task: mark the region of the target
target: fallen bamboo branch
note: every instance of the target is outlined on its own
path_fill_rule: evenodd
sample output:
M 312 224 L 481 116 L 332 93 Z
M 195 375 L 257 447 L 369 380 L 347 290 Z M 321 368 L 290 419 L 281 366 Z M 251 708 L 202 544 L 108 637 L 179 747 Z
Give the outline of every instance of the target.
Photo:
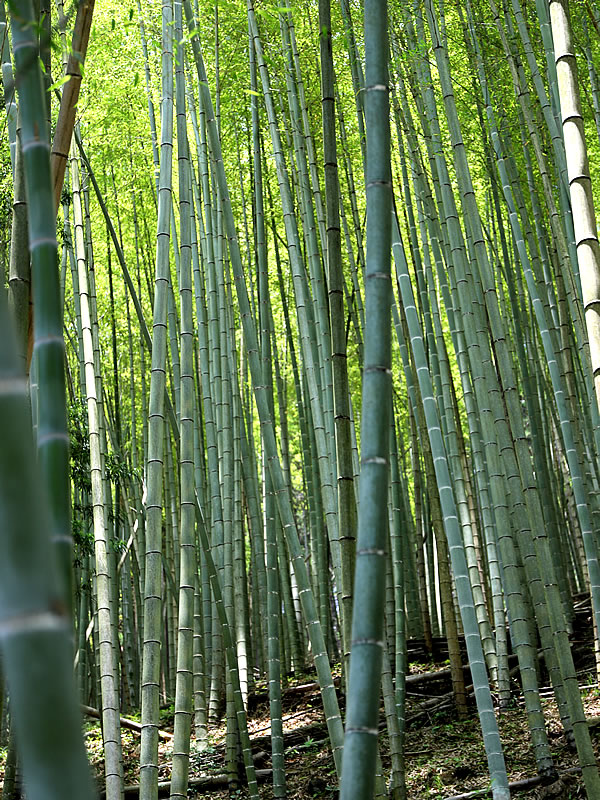
M 188 782 L 188 787 L 196 790 L 203 789 L 209 790 L 227 787 L 229 780 L 226 774 L 211 776 L 206 776 L 198 778 L 190 778 Z M 139 784 L 124 786 L 124 796 L 138 796 L 140 787 Z M 158 791 L 159 795 L 169 793 L 171 786 L 171 781 L 163 781 L 158 783 Z M 263 781 L 272 776 L 272 769 L 262 769 L 256 771 L 257 779 Z M 100 797 L 105 798 L 104 791 Z
M 542 779 L 539 775 L 509 783 L 510 794 L 528 790 L 542 783 Z M 491 796 L 492 792 L 492 788 L 488 787 L 484 789 L 474 790 L 463 794 L 448 796 L 443 800 L 473 800 L 476 798 L 482 798 Z M 559 772 L 559 780 L 563 775 L 581 773 L 581 767 L 573 767 Z
M 450 668 L 444 668 L 437 671 L 432 671 L 420 673 L 410 673 L 406 675 L 406 683 L 409 684 L 439 680 L 444 680 L 450 676 Z M 284 697 L 319 691 L 319 686 L 318 682 L 310 682 L 302 684 L 291 685 L 282 690 L 282 694 Z M 265 689 L 249 695 L 254 702 L 261 700 L 268 699 L 268 693 Z M 334 678 L 334 685 L 339 688 L 340 678 Z M 469 664 L 464 664 L 463 670 L 469 670 Z
M 406 722 L 411 722 L 430 712 L 439 710 L 452 702 L 454 697 L 454 692 L 452 690 L 444 695 L 434 697 L 419 704 L 420 710 L 407 717 Z M 470 696 L 474 694 L 474 689 L 473 684 L 469 684 L 465 688 L 466 695 Z M 509 677 L 516 675 L 519 671 L 519 666 L 515 665 L 509 671 Z M 509 662 L 517 658 L 516 654 L 509 656 Z
M 120 723 L 121 727 L 127 728 L 141 734 L 142 728 L 142 724 L 132 720 L 120 716 Z M 95 708 L 83 705 L 81 707 L 82 712 L 86 715 L 97 719 L 101 719 L 101 712 Z M 158 733 L 159 737 L 171 741 L 174 735 L 168 731 L 159 730 Z

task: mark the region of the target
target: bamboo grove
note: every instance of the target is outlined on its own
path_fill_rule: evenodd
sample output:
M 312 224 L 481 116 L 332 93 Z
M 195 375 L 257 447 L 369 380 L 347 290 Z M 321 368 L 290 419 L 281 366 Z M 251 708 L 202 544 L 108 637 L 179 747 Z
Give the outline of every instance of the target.
M 95 796 L 82 743 L 79 705 L 101 710 L 106 800 L 124 797 L 121 717 L 140 712 L 139 798 L 157 800 L 162 764 L 160 704 L 175 704 L 168 791 L 172 800 L 188 796 L 190 759 L 209 747 L 211 728 L 225 718 L 228 785 L 261 796 L 246 713 L 257 682 L 268 681 L 273 798 L 288 796 L 281 693 L 290 677 L 315 673 L 342 800 L 407 796 L 405 751 L 407 642 L 447 639 L 456 715 L 479 717 L 494 800 L 511 797 L 498 718 L 522 690 L 537 773 L 549 785 L 559 778 L 538 689 L 548 676 L 566 740 L 576 749 L 587 798 L 600 798 L 600 778 L 570 645 L 575 604 L 590 599 L 596 643 L 600 626 L 600 261 L 594 205 L 600 175 L 600 5 L 594 0 L 387 1 L 313 0 L 282 6 L 263 0 L 151 0 L 126 3 L 9 0 L 0 3 L 0 47 L 4 104 L 0 158 L 0 251 L 5 289 L 0 289 L 0 624 L 3 721 L 11 721 L 3 798 L 15 797 L 15 763 L 21 765 L 28 800 Z M 465 642 L 475 703 L 470 707 L 460 651 Z M 385 759 L 377 742 L 385 728 Z

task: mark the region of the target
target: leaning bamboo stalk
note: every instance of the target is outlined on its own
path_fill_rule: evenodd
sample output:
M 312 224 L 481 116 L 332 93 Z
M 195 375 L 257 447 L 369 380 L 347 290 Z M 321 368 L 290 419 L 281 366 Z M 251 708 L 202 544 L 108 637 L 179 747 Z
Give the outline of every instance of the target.
M 473 680 L 490 775 L 494 800 L 509 800 L 508 782 L 502 747 L 494 714 L 483 652 L 479 635 L 463 542 L 460 533 L 445 447 L 442 435 L 429 372 L 427 366 L 423 340 L 398 225 L 394 223 L 394 251 L 399 269 L 398 280 L 410 334 L 411 343 L 417 367 L 417 371 L 433 458 L 441 506 L 444 517 L 444 527 L 448 542 Z
M 427 438 L 427 430 L 422 397 L 418 392 L 408 348 L 409 335 L 406 329 L 406 321 L 403 305 L 398 309 L 393 305 L 393 316 L 399 342 L 399 346 L 410 403 L 410 421 L 414 470 L 415 489 L 418 489 L 419 497 L 415 497 L 415 515 L 419 532 L 421 528 L 421 469 L 418 443 L 420 438 L 428 480 L 432 521 L 436 532 L 436 544 L 439 550 L 438 556 L 440 592 L 442 600 L 442 609 L 447 608 L 444 618 L 455 704 L 459 718 L 465 718 L 467 714 L 466 698 L 461 656 L 458 640 L 456 619 L 452 604 L 447 552 L 440 543 L 443 513 L 439 506 L 439 497 L 436 497 L 437 489 L 430 444 Z M 418 545 L 420 553 L 417 559 L 420 572 L 423 595 L 423 603 L 427 603 L 423 557 L 422 535 L 418 534 L 421 541 Z M 431 645 L 431 629 L 427 611 L 426 621 L 429 625 L 429 630 L 424 626 L 429 635 L 429 645 Z M 425 641 L 427 646 L 428 639 L 426 634 Z M 403 317 L 401 322 L 399 311 Z M 417 437 L 417 421 L 419 432 Z
M 86 55 L 94 8 L 95 0 L 80 0 L 78 4 L 71 49 L 66 68 L 65 75 L 67 81 L 63 89 L 51 152 L 51 163 L 55 209 L 59 208 L 62 189 L 69 150 L 74 127 L 82 78 L 82 68 Z

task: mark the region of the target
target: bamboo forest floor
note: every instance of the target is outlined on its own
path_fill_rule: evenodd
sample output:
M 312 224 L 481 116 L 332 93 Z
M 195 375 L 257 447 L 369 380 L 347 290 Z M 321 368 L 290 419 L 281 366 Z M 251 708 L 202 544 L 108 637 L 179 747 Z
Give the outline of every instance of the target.
M 489 780 L 479 724 L 471 697 L 471 716 L 465 721 L 458 721 L 448 696 L 451 688 L 443 639 L 434 643 L 435 660 L 428 660 L 418 642 L 409 644 L 410 676 L 407 687 L 407 710 L 408 727 L 405 747 L 408 800 L 444 800 L 487 787 Z M 290 682 L 283 695 L 283 719 L 288 797 L 292 800 L 319 798 L 334 800 L 338 796 L 333 760 L 328 748 L 319 692 L 309 675 Z M 570 751 L 561 733 L 561 725 L 550 690 L 542 690 L 544 709 L 557 770 L 562 776 L 562 785 L 555 784 L 552 788 L 516 786 L 512 793 L 520 798 L 563 798 L 569 800 L 585 796 L 580 776 L 574 772 L 577 762 L 576 755 Z M 510 783 L 525 781 L 536 776 L 535 764 L 529 743 L 526 718 L 518 684 L 514 678 L 512 708 L 498 716 Z M 576 615 L 572 640 L 586 716 L 600 723 L 600 693 L 595 676 L 591 614 L 587 603 Z M 266 685 L 259 682 L 249 704 L 249 729 L 258 771 L 270 768 L 269 710 Z M 210 730 L 210 749 L 192 756 L 190 775 L 194 779 L 223 775 L 225 730 L 223 725 Z M 126 764 L 126 784 L 137 784 L 137 766 L 139 762 L 139 736 L 125 731 L 123 735 Z M 89 725 L 89 745 L 98 774 L 102 776 L 101 743 L 97 722 Z M 227 790 L 204 785 L 189 796 L 223 800 L 229 796 Z M 163 762 L 159 780 L 168 781 L 170 773 L 169 742 L 161 742 Z M 271 800 L 270 775 L 264 773 L 260 797 Z M 381 733 L 383 766 L 389 767 L 386 735 Z M 600 724 L 591 729 L 597 753 L 600 757 Z M 164 710 L 164 728 L 172 731 L 172 711 Z M 241 789 L 234 797 L 245 798 L 247 794 Z M 383 707 L 380 723 L 384 729 Z
M 405 745 L 407 792 L 409 800 L 448 800 L 468 797 L 470 792 L 488 787 L 487 767 L 478 721 L 471 697 L 471 716 L 465 721 L 458 721 L 448 697 L 450 680 L 442 648 L 434 661 L 413 660 L 418 653 L 413 646 L 407 690 L 407 710 L 408 727 Z M 301 680 L 290 681 L 283 694 L 283 719 L 288 797 L 292 800 L 315 798 L 334 800 L 338 797 L 333 762 L 327 743 L 319 692 L 310 675 L 304 675 Z M 585 796 L 580 776 L 576 772 L 576 756 L 566 745 L 550 689 L 541 690 L 553 754 L 563 783 L 547 788 L 517 784 L 535 777 L 536 773 L 519 686 L 513 678 L 513 697 L 511 708 L 498 716 L 510 783 L 517 783 L 511 794 L 520 798 L 564 798 L 569 800 Z M 596 678 L 590 609 L 580 609 L 574 626 L 573 647 L 586 715 L 590 721 L 597 758 L 600 754 L 600 694 Z M 209 729 L 210 746 L 205 751 L 192 753 L 190 761 L 190 796 L 223 800 L 231 796 L 241 800 L 248 794 L 242 789 L 230 794 L 223 780 L 225 725 Z M 261 797 L 271 800 L 270 769 L 269 707 L 265 683 L 258 683 L 249 701 L 249 730 L 261 786 Z M 140 736 L 138 732 L 122 729 L 126 798 L 137 797 Z M 101 787 L 104 766 L 99 722 L 85 718 L 85 737 L 89 756 Z M 161 764 L 159 781 L 167 782 L 170 777 L 172 740 L 161 739 Z M 173 731 L 173 711 L 171 707 L 163 710 L 161 726 L 164 731 Z M 389 766 L 386 735 L 382 732 L 381 749 L 384 768 Z M 6 749 L 0 749 L 0 778 L 2 782 Z M 168 787 L 162 785 L 161 796 L 168 796 Z M 382 709 L 381 728 L 385 724 Z

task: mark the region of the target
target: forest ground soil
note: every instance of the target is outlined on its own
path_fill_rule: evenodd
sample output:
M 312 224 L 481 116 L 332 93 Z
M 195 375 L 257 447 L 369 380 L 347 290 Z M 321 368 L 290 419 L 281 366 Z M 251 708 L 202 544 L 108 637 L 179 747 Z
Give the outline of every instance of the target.
M 409 684 L 406 713 L 408 721 L 405 745 L 407 800 L 441 800 L 487 787 L 489 781 L 480 728 L 472 700 L 469 719 L 458 721 L 452 704 L 431 705 L 435 697 L 443 698 L 450 688 L 446 661 L 412 660 L 410 674 L 439 672 L 440 677 Z M 336 776 L 327 738 L 319 692 L 310 682 L 312 675 L 291 678 L 283 695 L 283 722 L 288 800 L 337 800 Z M 512 782 L 535 777 L 536 771 L 520 687 L 515 677 L 512 682 L 513 695 L 510 707 L 497 715 L 509 778 Z M 571 800 L 585 797 L 581 776 L 572 771 L 577 764 L 576 755 L 568 748 L 550 690 L 544 690 L 542 700 L 552 752 L 558 772 L 563 774 L 559 792 L 553 794 L 539 785 L 513 794 L 525 799 L 556 797 Z M 591 732 L 597 757 L 600 753 L 600 723 L 600 696 L 591 637 L 591 617 L 583 610 L 577 616 L 574 637 L 574 650 L 585 714 L 592 721 Z M 257 684 L 250 702 L 248 725 L 257 768 L 270 768 L 269 707 L 265 682 Z M 224 775 L 225 725 L 209 728 L 209 747 L 203 751 L 192 750 L 190 778 Z M 126 785 L 139 783 L 139 733 L 123 729 L 122 735 Z M 101 787 L 104 763 L 100 730 L 98 721 L 86 720 L 84 733 L 91 763 Z M 215 788 L 190 789 L 189 796 L 223 800 L 229 796 L 241 800 L 248 795 L 243 788 L 233 791 Z M 170 780 L 172 741 L 160 741 L 160 781 Z M 380 738 L 382 761 L 387 774 L 389 763 L 387 736 L 383 730 Z M 172 706 L 163 710 L 161 728 L 172 731 Z M 272 791 L 269 777 L 261 785 L 261 798 L 272 800 Z M 0 747 L 0 784 L 2 783 L 6 749 Z M 298 690 L 299 684 L 308 684 L 305 688 Z M 381 719 L 384 728 L 383 708 Z

